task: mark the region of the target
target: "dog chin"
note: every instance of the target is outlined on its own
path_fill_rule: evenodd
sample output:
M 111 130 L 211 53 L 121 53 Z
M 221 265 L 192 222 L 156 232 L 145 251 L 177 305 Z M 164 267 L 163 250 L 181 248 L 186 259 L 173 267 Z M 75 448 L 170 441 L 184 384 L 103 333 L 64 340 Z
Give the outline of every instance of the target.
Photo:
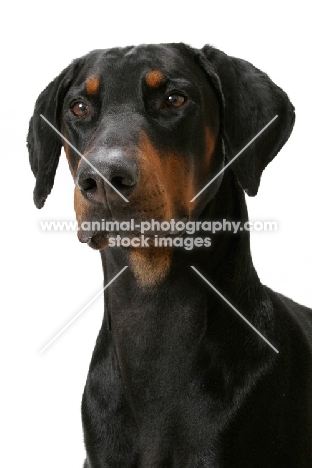
M 105 249 L 108 245 L 108 233 L 106 232 L 102 232 L 91 235 L 89 234 L 91 233 L 85 233 L 80 231 L 79 233 L 78 231 L 78 238 L 81 243 L 85 243 L 90 247 L 95 250 L 101 250 Z
M 89 247 L 90 247 L 95 250 L 101 250 L 105 249 L 108 245 L 109 241 L 108 242 L 108 237 L 107 233 L 98 233 L 100 234 L 96 234 L 90 238 L 89 239 L 87 243 Z

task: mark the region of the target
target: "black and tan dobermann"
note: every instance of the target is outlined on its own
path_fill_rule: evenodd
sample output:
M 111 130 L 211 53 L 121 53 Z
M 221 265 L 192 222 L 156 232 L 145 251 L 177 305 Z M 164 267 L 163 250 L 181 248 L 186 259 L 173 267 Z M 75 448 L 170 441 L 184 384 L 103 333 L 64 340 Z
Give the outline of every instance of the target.
M 162 44 L 94 51 L 70 64 L 39 96 L 30 125 L 28 140 L 31 167 L 36 177 L 34 196 L 36 207 L 41 208 L 52 188 L 62 144 L 75 182 L 75 209 L 79 227 L 88 222 L 91 229 L 79 229 L 79 239 L 101 252 L 106 285 L 126 266 L 129 267 L 106 289 L 104 319 L 96 344 L 82 401 L 82 415 L 87 458 L 84 466 L 90 468 L 312 468 L 312 311 L 272 291 L 260 283 L 251 259 L 249 232 L 240 230 L 236 233 L 225 231 L 211 237 L 210 248 L 197 242 L 192 250 L 181 247 L 156 247 L 155 238 L 168 235 L 161 230 L 151 235 L 148 247 L 121 247 L 108 245 L 114 232 L 93 230 L 92 221 L 184 221 L 227 220 L 245 222 L 248 218 L 244 191 L 251 196 L 256 195 L 263 170 L 287 141 L 294 123 L 294 109 L 287 96 L 268 76 L 246 61 L 231 57 L 209 45 L 198 51 L 183 44 Z M 257 133 L 276 116 L 275 120 L 224 172 L 219 173 Z M 278 353 L 235 313 L 224 298 L 275 347 Z M 184 239 L 188 233 L 173 231 L 168 237 Z M 207 232 L 199 231 L 187 236 L 205 239 Z M 215 176 L 214 182 L 193 201 L 197 193 Z M 137 236 L 139 232 L 119 232 L 121 238 Z M 210 287 L 198 273 L 208 280 L 223 297 Z M 68 140 L 62 139 L 41 115 Z

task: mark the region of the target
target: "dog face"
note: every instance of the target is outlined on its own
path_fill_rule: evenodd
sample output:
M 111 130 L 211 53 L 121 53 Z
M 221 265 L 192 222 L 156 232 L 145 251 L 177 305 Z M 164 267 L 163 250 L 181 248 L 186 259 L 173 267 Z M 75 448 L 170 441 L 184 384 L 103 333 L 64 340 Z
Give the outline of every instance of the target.
M 209 46 L 196 50 L 182 44 L 148 45 L 92 52 L 71 64 L 39 95 L 30 124 L 28 139 L 31 165 L 37 179 L 34 197 L 37 207 L 41 208 L 51 190 L 62 144 L 64 148 L 75 183 L 75 209 L 78 222 L 108 220 L 122 221 L 127 220 L 187 220 L 196 218 L 205 205 L 213 198 L 221 182 L 221 176 L 194 202 L 190 201 L 206 183 L 276 115 L 278 116 L 265 135 L 257 140 L 232 166 L 240 183 L 250 196 L 257 193 L 262 171 L 288 139 L 294 122 L 293 108 L 285 93 L 264 74 L 247 62 L 232 58 Z M 79 230 L 80 241 L 102 250 L 107 244 L 107 233 Z M 64 141 L 41 119 L 41 114 L 64 136 Z
M 106 219 L 121 221 L 133 219 L 139 222 L 145 219 L 155 219 L 159 221 L 174 219 L 189 219 L 195 207 L 190 201 L 196 193 L 202 187 L 209 172 L 222 167 L 222 151 L 213 159 L 219 128 L 218 101 L 212 88 L 207 82 L 204 88 L 200 85 L 206 80 L 204 70 L 192 65 L 190 57 L 184 57 L 175 50 L 159 46 L 155 47 L 139 47 L 134 49 L 98 52 L 90 56 L 68 91 L 63 104 L 61 124 L 62 132 L 86 159 L 82 159 L 70 146 L 65 147 L 71 170 L 76 182 L 75 195 L 75 206 L 78 222 Z M 102 248 L 107 242 L 107 234 L 80 231 L 82 241 L 87 240 L 91 246 Z M 128 203 L 119 195 L 126 196 Z M 204 110 L 209 108 L 210 112 L 205 114 Z

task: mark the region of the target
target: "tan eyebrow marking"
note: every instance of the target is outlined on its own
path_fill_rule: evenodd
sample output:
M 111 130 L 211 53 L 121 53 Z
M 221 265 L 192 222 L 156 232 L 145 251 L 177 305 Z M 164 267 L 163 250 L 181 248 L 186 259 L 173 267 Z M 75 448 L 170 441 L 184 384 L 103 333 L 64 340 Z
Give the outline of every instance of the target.
M 95 75 L 88 77 L 85 84 L 85 86 L 87 94 L 92 95 L 96 94 L 99 88 L 100 82 L 100 77 Z
M 160 86 L 164 79 L 164 76 L 162 72 L 158 70 L 154 70 L 149 72 L 148 72 L 145 79 L 148 86 L 152 88 L 156 88 Z

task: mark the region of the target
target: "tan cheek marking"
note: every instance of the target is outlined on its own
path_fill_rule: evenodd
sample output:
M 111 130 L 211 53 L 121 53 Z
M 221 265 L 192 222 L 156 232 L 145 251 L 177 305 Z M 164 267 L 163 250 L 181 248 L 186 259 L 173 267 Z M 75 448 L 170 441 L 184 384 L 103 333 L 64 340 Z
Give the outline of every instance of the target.
M 164 174 L 165 172 L 167 190 L 170 192 L 171 198 L 171 203 L 173 216 L 181 211 L 187 214 L 191 208 L 190 200 L 194 197 L 193 174 L 192 167 L 189 167 L 189 162 L 177 154 L 170 154 L 165 160 L 165 167 Z
M 142 133 L 138 150 L 137 160 L 140 167 L 140 183 L 138 188 L 131 197 L 131 203 L 137 207 L 137 215 L 146 219 L 152 218 L 157 219 L 170 219 L 171 213 L 171 206 L 165 184 L 165 177 L 163 168 L 161 162 L 160 156 L 152 145 L 145 133 Z
M 211 157 L 214 152 L 216 143 L 216 139 L 214 134 L 212 131 L 209 127 L 207 127 L 205 128 L 205 132 L 206 152 L 206 161 L 207 159 L 209 164 L 210 163 Z
M 78 187 L 76 186 L 75 185 L 74 196 L 74 207 L 76 215 L 76 219 L 77 219 L 79 226 L 83 221 L 87 220 L 87 216 L 90 209 L 90 205 L 87 201 L 82 195 Z
M 87 94 L 92 95 L 96 94 L 98 91 L 100 83 L 100 77 L 95 75 L 90 77 L 86 80 L 85 87 Z
M 213 155 L 215 150 L 216 142 L 216 138 L 214 132 L 207 126 L 205 129 L 205 153 L 203 156 L 201 168 L 201 176 L 206 180 L 208 176 L 209 178 L 209 171 L 211 170 L 211 166 Z M 203 180 L 201 180 L 197 181 L 201 184 L 203 183 Z
M 155 219 L 158 217 L 164 220 L 169 220 L 182 212 L 186 214 L 191 209 L 190 200 L 194 197 L 193 171 L 193 167 L 190 167 L 190 163 L 181 156 L 173 153 L 168 154 L 163 157 L 156 150 L 146 134 L 142 133 L 140 141 L 139 150 L 140 155 L 139 160 L 141 171 L 141 190 L 135 193 L 135 198 L 131 199 L 148 214 Z M 163 207 L 160 211 L 159 207 L 161 202 Z M 155 191 L 158 190 L 157 197 Z
M 170 189 L 168 190 L 164 166 L 163 165 L 159 154 L 150 141 L 146 134 L 142 132 L 140 140 L 138 159 L 141 171 L 140 180 L 140 190 L 136 191 L 131 199 L 131 203 L 138 206 L 138 215 L 147 220 L 153 219 L 158 220 L 170 220 L 172 216 L 172 209 Z M 169 270 L 171 262 L 172 249 L 168 248 L 163 248 L 150 246 L 141 248 L 129 249 L 129 259 L 130 267 L 134 274 L 140 287 L 147 288 L 156 285 L 165 278 Z
M 192 181 L 192 169 L 188 167 L 188 163 L 176 154 L 168 154 L 164 157 L 161 156 L 146 134 L 142 133 L 140 139 L 138 162 L 139 162 L 141 171 L 140 190 L 131 197 L 131 202 L 138 205 L 145 219 L 156 219 L 170 221 L 177 213 L 186 212 L 190 209 L 190 200 L 194 195 L 194 191 Z M 134 274 L 140 286 L 144 288 L 156 285 L 166 277 L 170 268 L 172 255 L 172 248 L 147 247 L 145 248 L 138 248 L 129 250 L 130 267 Z
M 168 248 L 151 247 L 131 249 L 129 254 L 130 260 L 130 267 L 134 274 L 140 287 L 145 288 L 152 287 L 161 281 L 165 278 L 169 270 L 171 262 L 172 249 Z
M 160 86 L 164 79 L 164 76 L 162 72 L 157 70 L 154 70 L 146 74 L 146 82 L 148 86 L 152 88 L 156 88 Z

